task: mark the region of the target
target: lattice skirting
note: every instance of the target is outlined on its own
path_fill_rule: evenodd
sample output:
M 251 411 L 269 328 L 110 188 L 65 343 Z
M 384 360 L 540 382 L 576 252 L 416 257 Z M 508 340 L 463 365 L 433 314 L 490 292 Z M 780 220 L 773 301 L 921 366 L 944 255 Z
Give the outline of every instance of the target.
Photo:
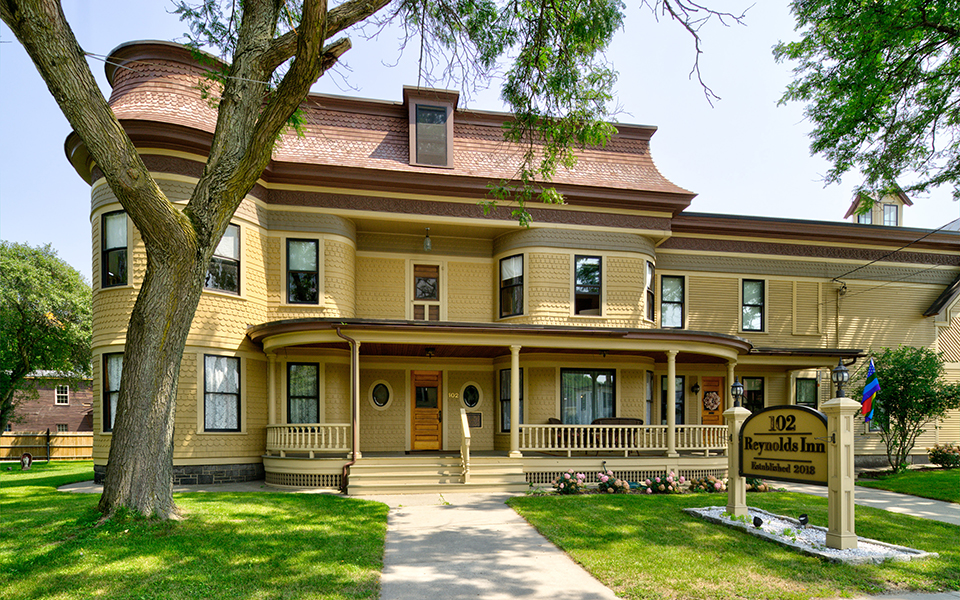
M 633 482 L 666 475 L 665 471 L 652 469 L 648 470 L 619 470 L 613 469 L 614 477 Z M 677 474 L 689 479 L 694 479 L 712 475 L 719 478 L 727 477 L 727 469 L 723 468 L 717 469 L 680 469 Z M 553 480 L 563 475 L 566 471 L 547 471 L 543 472 L 526 472 L 526 481 L 531 484 L 551 484 Z M 584 472 L 586 483 L 598 483 L 597 471 L 577 471 Z
M 276 473 L 267 472 L 265 478 L 265 482 L 270 485 L 286 487 L 307 488 L 326 488 L 339 489 L 341 485 L 342 479 L 340 474 L 322 474 Z

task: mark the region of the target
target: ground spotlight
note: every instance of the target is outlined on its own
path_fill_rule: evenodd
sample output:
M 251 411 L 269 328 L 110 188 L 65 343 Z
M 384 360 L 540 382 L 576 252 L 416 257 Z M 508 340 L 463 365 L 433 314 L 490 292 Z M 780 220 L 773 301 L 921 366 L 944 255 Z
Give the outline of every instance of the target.
M 760 528 L 763 522 L 761 518 L 759 517 L 754 517 L 753 522 L 753 523 L 756 528 Z
M 809 519 L 807 514 L 801 514 L 798 519 L 800 524 L 801 528 L 806 528 L 809 522 Z

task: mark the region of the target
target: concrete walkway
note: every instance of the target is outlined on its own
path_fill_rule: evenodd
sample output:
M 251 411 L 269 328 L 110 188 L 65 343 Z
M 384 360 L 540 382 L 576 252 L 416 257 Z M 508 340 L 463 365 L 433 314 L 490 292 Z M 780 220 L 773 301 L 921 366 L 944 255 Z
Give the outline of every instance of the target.
M 881 509 L 896 513 L 934 520 L 955 525 L 960 525 L 960 504 L 928 499 L 877 489 L 860 486 L 856 486 L 854 494 L 855 504 Z M 770 483 L 775 487 L 783 488 L 791 492 L 796 492 L 824 497 L 827 497 L 827 488 L 822 486 L 774 481 Z
M 590 600 L 613 599 L 618 597 L 551 543 L 504 503 L 510 495 L 494 494 L 424 494 L 407 496 L 363 497 L 384 502 L 390 506 L 383 573 L 381 579 L 381 600 L 515 599 L 550 600 L 573 598 Z

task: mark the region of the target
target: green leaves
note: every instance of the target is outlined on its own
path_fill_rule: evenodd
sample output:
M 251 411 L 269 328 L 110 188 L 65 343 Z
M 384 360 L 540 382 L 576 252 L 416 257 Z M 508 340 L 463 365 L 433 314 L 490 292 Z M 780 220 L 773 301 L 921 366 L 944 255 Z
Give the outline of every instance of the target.
M 0 338 L 3 342 L 0 346 L 0 431 L 13 414 L 14 392 L 23 385 L 24 377 L 34 370 L 50 370 L 73 374 L 89 374 L 91 369 L 91 289 L 78 272 L 57 257 L 51 245 L 35 248 L 22 244 L 0 241 Z
M 954 2 L 926 2 L 922 0 L 833 1 L 827 0 L 797 0 L 791 5 L 803 37 L 798 42 L 778 43 L 773 52 L 778 61 L 795 61 L 795 81 L 789 85 L 780 102 L 796 101 L 807 102 L 806 114 L 813 124 L 811 151 L 822 154 L 834 164 L 825 179 L 836 183 L 848 170 L 859 169 L 864 175 L 863 191 L 882 192 L 896 189 L 898 179 L 908 177 L 915 180 L 903 190 L 917 193 L 946 183 L 954 186 L 954 197 L 960 197 L 956 184 L 960 170 L 960 7 Z
M 891 467 L 898 468 L 904 464 L 918 437 L 931 422 L 943 416 L 947 410 L 960 408 L 960 384 L 948 384 L 942 379 L 944 370 L 942 355 L 923 347 L 902 346 L 895 349 L 885 348 L 873 356 L 880 389 L 874 401 L 875 411 L 874 421 L 879 428 L 879 434 L 886 445 L 888 458 Z M 861 380 L 855 394 L 862 394 L 863 384 Z

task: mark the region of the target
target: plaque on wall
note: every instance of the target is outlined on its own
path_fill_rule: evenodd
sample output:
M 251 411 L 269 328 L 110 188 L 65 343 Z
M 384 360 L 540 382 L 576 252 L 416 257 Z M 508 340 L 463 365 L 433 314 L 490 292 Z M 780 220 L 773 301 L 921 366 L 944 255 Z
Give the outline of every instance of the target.
M 478 429 L 482 427 L 482 413 L 478 412 L 468 412 L 467 415 L 468 424 L 471 429 Z

